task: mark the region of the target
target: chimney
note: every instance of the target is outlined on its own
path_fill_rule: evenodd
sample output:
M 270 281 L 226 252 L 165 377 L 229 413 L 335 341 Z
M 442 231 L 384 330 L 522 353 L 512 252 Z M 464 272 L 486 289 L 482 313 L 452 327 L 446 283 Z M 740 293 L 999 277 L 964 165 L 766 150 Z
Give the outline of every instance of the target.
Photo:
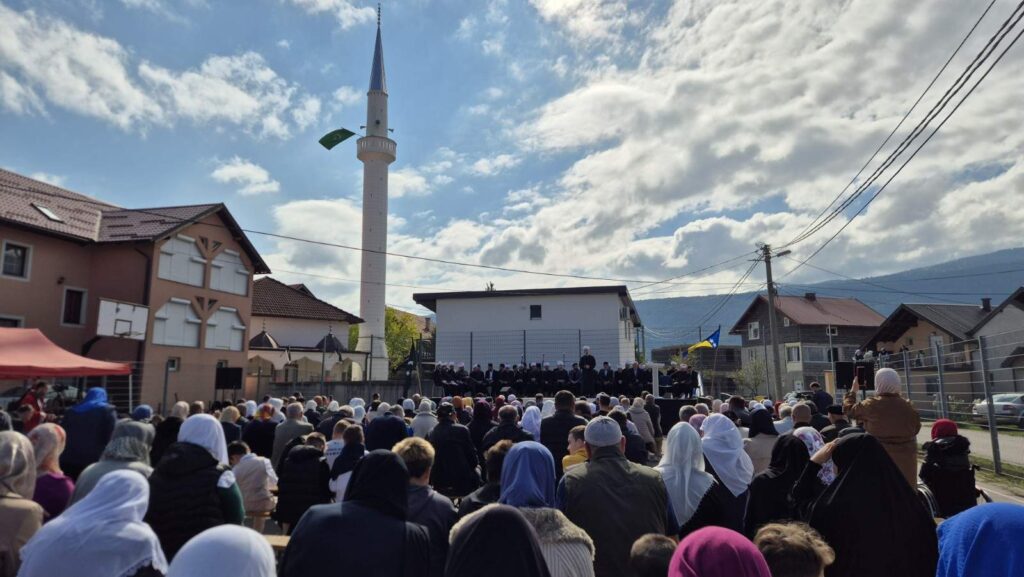
M 981 299 L 982 305 L 981 307 L 983 312 L 991 312 L 992 308 L 991 307 L 991 298 L 983 298 Z
M 806 293 L 805 294 L 805 299 L 809 301 L 816 301 L 816 293 L 812 292 L 808 292 Z

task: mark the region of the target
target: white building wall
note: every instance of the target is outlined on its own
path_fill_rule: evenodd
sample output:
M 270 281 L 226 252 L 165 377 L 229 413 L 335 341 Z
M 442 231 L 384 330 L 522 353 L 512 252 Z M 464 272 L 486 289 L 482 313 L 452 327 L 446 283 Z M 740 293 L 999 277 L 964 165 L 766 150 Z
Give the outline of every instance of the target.
M 1024 346 L 1024 311 L 1010 304 L 977 331 L 977 335 L 986 337 L 986 367 L 991 378 L 992 392 L 1024 391 L 1024 359 L 1016 363 L 1017 367 L 1002 368 L 1002 364 L 1019 347 Z M 975 389 L 981 392 L 981 386 L 979 382 Z
M 348 343 L 349 324 L 344 322 L 330 322 L 319 320 L 297 319 L 255 316 L 250 321 L 248 340 L 260 333 L 264 329 L 277 340 L 280 346 L 305 347 L 315 347 L 327 333 L 330 328 L 340 341 L 347 347 Z
M 493 298 L 441 299 L 437 301 L 437 332 L 436 357 L 439 362 L 463 362 L 467 364 L 510 363 L 533 362 L 548 362 L 554 365 L 564 359 L 567 365 L 578 360 L 582 346 L 590 346 L 599 364 L 606 360 L 614 365 L 634 359 L 634 333 L 631 322 L 620 320 L 621 299 L 615 294 L 585 295 L 497 296 Z M 530 305 L 541 305 L 541 319 L 530 319 Z

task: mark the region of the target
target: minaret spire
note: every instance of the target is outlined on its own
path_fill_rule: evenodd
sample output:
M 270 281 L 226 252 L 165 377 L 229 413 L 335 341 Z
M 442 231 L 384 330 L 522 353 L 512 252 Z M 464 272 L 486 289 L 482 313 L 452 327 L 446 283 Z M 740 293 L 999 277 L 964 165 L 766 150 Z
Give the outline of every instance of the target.
M 384 69 L 383 52 L 381 30 L 381 7 L 378 3 L 378 12 L 376 42 L 373 57 L 369 91 L 376 91 L 387 92 L 385 71 Z

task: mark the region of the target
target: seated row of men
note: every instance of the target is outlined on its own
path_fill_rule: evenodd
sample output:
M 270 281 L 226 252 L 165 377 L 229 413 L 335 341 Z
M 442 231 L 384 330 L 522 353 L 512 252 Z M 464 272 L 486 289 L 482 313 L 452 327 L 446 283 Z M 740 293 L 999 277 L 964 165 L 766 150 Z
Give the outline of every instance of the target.
M 635 362 L 614 370 L 606 361 L 599 370 L 587 369 L 594 364 L 585 354 L 580 363 L 574 362 L 568 370 L 564 362 L 558 361 L 553 369 L 550 363 L 514 364 L 500 363 L 496 369 L 492 362 L 484 368 L 478 363 L 468 372 L 464 363 L 437 363 L 433 375 L 434 384 L 450 396 L 479 392 L 487 392 L 493 396 L 510 393 L 531 396 L 539 393 L 550 396 L 559 390 L 569 390 L 575 394 L 591 397 L 602 391 L 615 395 L 624 394 L 634 396 L 643 391 L 654 392 L 653 383 L 657 383 L 662 390 L 670 389 L 672 394 L 678 397 L 691 397 L 697 386 L 697 373 L 684 365 L 680 368 L 673 364 L 663 376 L 656 368 Z

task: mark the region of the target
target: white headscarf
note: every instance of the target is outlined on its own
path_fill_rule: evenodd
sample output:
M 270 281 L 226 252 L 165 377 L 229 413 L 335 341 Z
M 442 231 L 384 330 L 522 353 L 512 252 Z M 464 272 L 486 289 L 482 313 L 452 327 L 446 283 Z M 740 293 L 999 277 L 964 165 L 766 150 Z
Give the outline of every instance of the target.
M 553 415 L 555 412 L 555 404 L 553 399 L 545 399 L 541 411 L 541 417 L 544 418 Z
M 175 556 L 166 577 L 222 577 L 226 574 L 238 577 L 276 577 L 276 562 L 273 550 L 264 537 L 251 529 L 234 525 L 221 525 L 201 532 L 186 543 Z
M 744 449 L 742 437 L 738 428 L 729 418 L 721 414 L 714 414 L 707 417 L 702 425 L 703 436 L 702 440 L 703 452 L 719 478 L 734 496 L 738 496 L 748 489 L 754 474 L 752 461 Z
M 306 402 L 305 406 L 305 410 L 307 411 L 311 410 L 316 411 L 318 407 L 318 403 L 314 400 L 310 400 Z
M 0 435 L 0 495 L 6 495 L 12 492 L 26 499 L 33 499 L 37 476 L 35 455 L 33 447 L 29 439 L 20 433 L 12 431 L 2 431 Z
M 692 517 L 704 496 L 715 482 L 713 476 L 705 472 L 701 438 L 695 429 L 685 422 L 678 422 L 669 432 L 666 439 L 665 451 L 657 467 L 662 475 L 678 523 L 681 527 Z
M 353 407 L 353 418 L 356 422 L 356 424 L 362 425 L 366 414 L 365 408 L 361 404 Z
M 531 433 L 536 441 L 540 438 L 541 413 L 540 409 L 535 406 L 531 406 L 526 409 L 521 422 L 523 430 Z
M 801 440 L 807 448 L 810 456 L 812 456 L 825 445 L 824 439 L 818 431 L 812 427 L 805 426 L 795 430 L 792 434 Z M 826 485 L 831 485 L 837 477 L 835 465 L 830 457 L 822 466 L 818 474 L 818 478 Z
M 414 402 L 411 398 L 407 398 L 402 401 L 402 406 L 403 410 L 408 411 L 414 411 L 416 407 Z
M 279 398 L 271 398 L 268 402 L 275 410 L 271 420 L 276 423 L 282 423 L 285 419 L 284 408 L 284 401 Z
M 352 398 L 348 404 L 353 407 L 361 406 L 365 406 L 365 401 L 361 398 L 355 397 L 357 398 Z
M 332 401 L 328 404 L 327 411 L 333 413 L 340 411 L 340 406 L 338 402 L 339 401 Z
M 257 403 L 253 400 L 249 400 L 245 402 L 246 412 L 245 417 L 250 419 L 255 417 L 258 407 Z
M 150 565 L 161 573 L 166 573 L 168 565 L 156 534 L 143 520 L 148 507 L 150 490 L 146 478 L 136 471 L 120 470 L 106 473 L 87 496 L 67 509 L 58 517 L 42 527 L 21 551 L 22 565 L 18 575 L 22 577 L 50 577 L 62 575 L 73 575 L 77 577 L 124 577 L 135 574 L 142 567 Z
M 876 394 L 890 394 L 899 395 L 902 389 L 900 376 L 896 371 L 890 368 L 884 368 L 877 371 L 875 375 L 875 388 Z
M 228 461 L 226 443 L 223 428 L 219 422 L 212 415 L 204 414 L 196 414 L 185 420 L 180 429 L 177 438 L 178 442 L 187 442 L 203 447 L 216 459 L 222 464 L 227 465 Z

